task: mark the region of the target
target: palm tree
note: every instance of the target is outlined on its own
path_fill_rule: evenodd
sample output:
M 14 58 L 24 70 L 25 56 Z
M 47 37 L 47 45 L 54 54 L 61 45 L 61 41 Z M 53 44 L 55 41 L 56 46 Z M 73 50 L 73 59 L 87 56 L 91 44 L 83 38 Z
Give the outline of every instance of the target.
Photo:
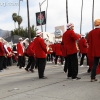
M 20 25 L 22 22 L 22 17 L 21 16 L 17 16 L 18 28 L 18 36 L 19 34 L 20 29 Z
M 66 16 L 67 24 L 69 22 L 68 15 L 68 0 L 66 0 Z
M 20 30 L 20 25 L 22 22 L 22 17 L 21 16 L 17 16 L 18 27 Z
M 17 17 L 17 13 L 13 13 L 12 16 L 12 18 L 14 22 L 15 29 L 16 29 L 16 25 Z

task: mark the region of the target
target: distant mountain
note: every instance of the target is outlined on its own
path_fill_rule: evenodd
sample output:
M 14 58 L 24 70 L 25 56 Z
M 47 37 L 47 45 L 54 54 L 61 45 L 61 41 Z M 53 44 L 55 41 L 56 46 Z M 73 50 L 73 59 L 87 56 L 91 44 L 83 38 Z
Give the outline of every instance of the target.
M 11 36 L 11 31 L 5 30 L 0 29 L 0 37 L 4 38 L 4 39 L 10 36 Z

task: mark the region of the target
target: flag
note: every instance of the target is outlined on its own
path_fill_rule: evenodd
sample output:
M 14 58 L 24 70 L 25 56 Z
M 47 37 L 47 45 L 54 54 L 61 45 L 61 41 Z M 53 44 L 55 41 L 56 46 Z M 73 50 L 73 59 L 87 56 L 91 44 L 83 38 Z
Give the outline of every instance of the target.
M 42 24 L 42 25 L 46 24 L 46 22 L 45 11 L 40 12 L 42 13 L 38 12 L 36 14 L 36 25 L 38 26 Z

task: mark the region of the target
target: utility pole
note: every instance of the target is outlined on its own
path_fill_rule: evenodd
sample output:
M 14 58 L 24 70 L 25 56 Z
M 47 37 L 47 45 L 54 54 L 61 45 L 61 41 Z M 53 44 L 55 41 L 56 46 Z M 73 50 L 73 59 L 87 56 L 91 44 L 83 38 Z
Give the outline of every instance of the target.
M 66 15 L 67 25 L 69 23 L 68 12 L 68 0 L 66 0 Z
M 92 11 L 92 29 L 94 29 L 94 0 L 93 0 Z
M 29 42 L 31 42 L 31 37 L 30 28 L 30 24 L 29 11 L 29 4 L 28 0 L 27 1 L 27 12 L 28 24 L 28 32 L 29 38 Z
M 47 4 L 46 11 L 46 22 L 45 27 L 45 31 L 46 33 L 47 21 L 47 14 L 48 4 L 48 0 L 47 0 Z
M 82 20 L 83 8 L 83 0 L 82 0 L 81 11 L 81 16 L 80 27 L 80 34 L 82 34 Z
M 43 32 L 43 30 L 41 18 L 41 4 L 39 2 L 40 14 L 40 22 L 41 28 L 41 32 Z
M 42 22 L 41 17 L 41 8 L 42 4 L 47 0 L 45 0 L 41 3 L 39 3 L 40 13 L 40 19 L 41 31 L 43 32 Z

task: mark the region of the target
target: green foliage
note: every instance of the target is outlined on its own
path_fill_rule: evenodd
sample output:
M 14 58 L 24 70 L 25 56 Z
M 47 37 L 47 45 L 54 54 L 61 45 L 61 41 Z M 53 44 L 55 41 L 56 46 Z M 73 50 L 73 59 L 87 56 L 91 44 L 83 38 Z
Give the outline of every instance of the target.
M 13 35 L 17 35 L 28 38 L 29 37 L 28 32 L 28 28 L 23 29 L 23 27 L 20 27 L 20 29 L 18 28 L 13 31 L 11 31 Z M 38 29 L 34 27 L 34 26 L 33 24 L 30 28 L 31 38 L 35 37 L 36 36 L 36 32 Z
M 13 13 L 12 16 L 13 21 L 16 22 L 17 20 L 17 13 Z
M 11 35 L 17 35 L 28 38 L 29 36 L 28 32 L 28 28 L 23 29 L 23 27 L 20 27 L 20 23 L 21 24 L 23 20 L 22 17 L 17 15 L 17 13 L 13 13 L 12 16 L 13 21 L 16 23 L 17 21 L 18 25 L 18 28 L 15 27 L 14 31 L 11 31 Z M 35 37 L 36 36 L 36 32 L 38 29 L 34 27 L 34 26 L 33 24 L 30 28 L 31 38 Z

